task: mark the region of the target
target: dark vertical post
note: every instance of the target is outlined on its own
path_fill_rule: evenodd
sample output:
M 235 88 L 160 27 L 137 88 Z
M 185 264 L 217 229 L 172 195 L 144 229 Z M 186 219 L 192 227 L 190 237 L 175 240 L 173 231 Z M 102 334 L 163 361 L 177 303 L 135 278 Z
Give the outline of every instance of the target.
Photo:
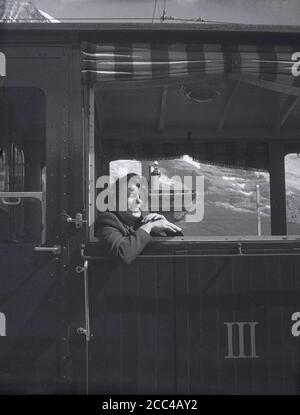
M 286 208 L 285 185 L 285 177 L 284 158 L 283 143 L 270 143 L 269 146 L 269 162 L 270 184 L 271 220 L 271 235 L 286 235 Z

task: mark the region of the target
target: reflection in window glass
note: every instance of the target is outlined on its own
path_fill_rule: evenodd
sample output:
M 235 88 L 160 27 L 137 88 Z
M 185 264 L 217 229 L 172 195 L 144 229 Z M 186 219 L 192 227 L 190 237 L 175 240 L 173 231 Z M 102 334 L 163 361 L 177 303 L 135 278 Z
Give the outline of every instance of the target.
M 9 171 L 8 160 L 6 152 L 3 148 L 0 148 L 0 191 L 3 192 L 8 191 L 9 187 Z
M 149 189 L 142 189 L 141 196 L 144 201 L 148 200 L 148 211 L 157 211 L 164 215 L 167 219 L 175 223 L 183 229 L 185 236 L 222 236 L 271 235 L 270 208 L 270 196 L 269 173 L 239 168 L 231 168 L 205 163 L 200 163 L 188 155 L 184 155 L 177 159 L 143 161 L 133 160 L 129 164 L 128 160 L 118 160 L 110 163 L 110 176 L 119 177 L 132 172 L 142 174 L 147 180 Z M 159 170 L 158 178 L 160 185 L 168 187 L 162 187 L 161 194 L 167 189 L 173 189 L 173 193 L 180 189 L 179 181 L 182 185 L 182 204 L 180 210 L 176 210 L 172 204 L 174 200 L 171 191 L 169 212 L 163 209 L 162 196 L 159 200 L 159 203 L 151 208 L 151 200 L 148 195 L 151 191 L 152 175 Z M 188 218 L 191 213 L 196 213 L 195 209 L 197 190 L 197 177 L 203 177 L 204 183 L 204 195 L 196 200 L 198 204 L 201 200 L 204 204 L 204 216 L 195 223 Z M 188 195 L 186 199 L 193 202 L 188 205 L 184 203 L 184 194 L 190 194 L 190 200 Z M 187 181 L 188 176 L 192 182 Z
M 109 173 L 111 180 L 116 179 L 119 177 L 125 176 L 128 173 L 134 173 L 140 175 L 142 175 L 142 164 L 140 161 L 134 160 L 116 160 L 110 162 L 110 171 Z
M 285 175 L 286 197 L 286 203 L 287 225 L 287 235 L 300 235 L 300 154 L 286 154 L 285 161 Z
M 24 191 L 25 164 L 24 157 L 24 153 L 22 149 L 17 145 L 13 143 L 11 147 L 11 186 L 10 191 L 16 191 L 14 192 L 20 191 L 20 192 Z

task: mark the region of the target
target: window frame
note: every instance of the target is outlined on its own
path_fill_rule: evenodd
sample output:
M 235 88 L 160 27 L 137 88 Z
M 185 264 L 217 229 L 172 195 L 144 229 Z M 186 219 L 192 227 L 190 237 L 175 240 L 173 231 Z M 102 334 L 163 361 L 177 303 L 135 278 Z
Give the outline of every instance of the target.
M 3 191 L 0 190 L 0 209 L 4 209 L 6 213 L 9 212 L 9 206 L 20 205 L 24 199 L 34 199 L 40 201 L 41 211 L 42 230 L 40 234 L 40 238 L 41 244 L 44 244 L 46 240 L 46 190 L 44 191 L 40 187 L 40 191 L 25 191 L 25 170 L 26 162 L 24 149 L 17 140 L 12 140 L 7 147 L 3 147 L 3 153 L 5 153 L 7 162 L 6 169 L 7 178 L 5 181 L 7 189 Z M 13 86 L 7 88 L 36 89 L 43 93 L 43 104 L 46 111 L 47 102 L 47 98 L 42 89 L 35 86 Z M 45 119 L 43 120 L 46 127 L 46 112 L 45 113 Z M 47 138 L 45 128 L 45 146 Z M 25 242 L 18 242 L 18 245 L 23 245 Z M 19 187 L 19 190 L 14 190 L 15 187 Z M 16 199 L 14 200 L 8 200 L 10 199 Z
M 86 102 L 88 106 L 87 126 L 87 143 L 85 147 L 86 151 L 85 163 L 87 164 L 86 173 L 88 180 L 88 186 L 86 186 L 86 199 L 88 203 L 87 215 L 88 231 L 88 242 L 98 242 L 98 239 L 94 235 L 94 224 L 96 216 L 95 214 L 96 188 L 96 180 L 95 175 L 96 171 L 95 154 L 95 89 L 89 86 L 86 90 Z M 184 241 L 189 242 L 216 242 L 231 241 L 235 242 L 244 241 L 257 241 L 261 242 L 280 241 L 290 240 L 291 241 L 300 240 L 300 235 L 274 235 L 261 235 L 219 236 L 173 236 L 156 237 L 152 239 L 153 243 L 159 243 L 166 242 L 168 243 Z M 109 174 L 109 161 L 106 159 L 105 154 L 102 154 L 103 159 L 106 160 L 106 165 L 101 167 L 101 174 Z M 272 217 L 272 211 L 270 211 L 270 220 Z M 270 189 L 270 199 L 271 197 L 271 187 Z

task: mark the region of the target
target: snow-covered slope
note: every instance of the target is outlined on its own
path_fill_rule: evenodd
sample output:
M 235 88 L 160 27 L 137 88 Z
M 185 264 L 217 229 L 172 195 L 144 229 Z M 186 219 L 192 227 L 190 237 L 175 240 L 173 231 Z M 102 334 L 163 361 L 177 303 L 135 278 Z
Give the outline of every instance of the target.
M 240 169 L 233 169 L 201 163 L 187 157 L 181 159 L 171 160 L 159 160 L 159 167 L 162 174 L 160 179 L 165 183 L 170 183 L 172 176 L 178 175 L 182 177 L 187 176 L 203 175 L 205 192 L 204 199 L 204 217 L 201 223 L 185 223 L 183 214 L 165 214 L 172 220 L 176 220 L 185 231 L 185 235 L 212 235 L 216 236 L 241 235 L 256 235 L 258 231 L 257 192 L 259 192 L 259 208 L 261 221 L 262 235 L 270 235 L 271 230 L 270 221 L 270 205 L 269 174 L 265 172 L 258 172 Z M 288 234 L 300 234 L 300 159 L 295 155 L 289 155 L 286 160 L 286 183 Z M 119 166 L 126 167 L 131 171 L 130 164 L 134 163 L 136 173 L 142 172 L 140 162 L 121 161 Z M 118 163 L 114 162 L 112 174 L 117 175 Z M 148 170 L 149 162 L 142 162 L 144 171 Z
M 44 16 L 49 22 L 54 23 L 59 23 L 60 21 L 56 19 L 47 13 L 39 9 L 38 10 L 42 16 Z
M 32 1 L 8 0 L 0 0 L 0 21 L 4 22 L 15 23 L 39 23 L 43 22 L 47 23 L 52 22 L 59 22 L 48 14 L 40 10 L 36 7 Z

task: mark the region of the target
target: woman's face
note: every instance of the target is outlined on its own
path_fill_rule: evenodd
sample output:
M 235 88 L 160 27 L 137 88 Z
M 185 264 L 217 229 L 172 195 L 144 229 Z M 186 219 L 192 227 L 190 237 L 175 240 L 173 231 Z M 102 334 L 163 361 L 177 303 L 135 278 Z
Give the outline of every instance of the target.
M 133 184 L 128 187 L 128 200 L 127 198 L 128 204 L 128 210 L 131 211 L 132 215 L 136 217 L 140 217 L 141 215 L 141 209 L 142 201 L 140 197 L 140 189 L 137 185 Z

